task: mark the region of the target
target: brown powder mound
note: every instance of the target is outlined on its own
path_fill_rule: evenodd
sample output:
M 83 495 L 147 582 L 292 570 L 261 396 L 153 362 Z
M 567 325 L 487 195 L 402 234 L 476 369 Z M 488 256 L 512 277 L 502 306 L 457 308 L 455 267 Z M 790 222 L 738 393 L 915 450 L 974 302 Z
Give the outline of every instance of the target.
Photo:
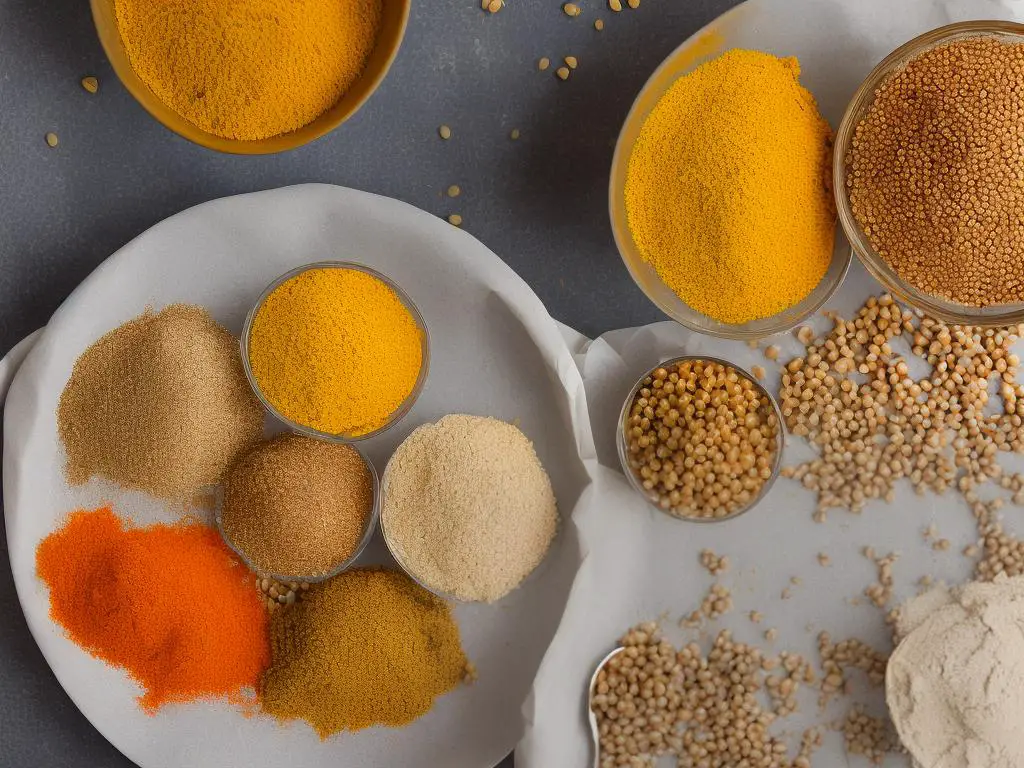
M 176 303 L 157 313 L 149 311 L 104 335 L 79 357 L 60 399 L 57 416 L 59 434 L 67 452 L 66 476 L 72 485 L 81 484 L 96 476 L 164 498 L 183 499 L 191 497 L 199 488 L 217 483 L 233 460 L 261 436 L 264 414 L 245 378 L 237 339 L 199 307 Z

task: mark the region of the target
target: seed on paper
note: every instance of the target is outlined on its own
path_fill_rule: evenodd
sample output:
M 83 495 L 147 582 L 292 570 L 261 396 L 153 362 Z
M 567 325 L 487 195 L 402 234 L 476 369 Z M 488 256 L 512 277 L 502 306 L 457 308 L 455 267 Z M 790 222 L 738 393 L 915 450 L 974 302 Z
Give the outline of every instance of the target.
M 82 78 L 81 85 L 84 90 L 91 94 L 95 94 L 98 92 L 99 82 L 97 78 L 93 76 L 87 76 Z

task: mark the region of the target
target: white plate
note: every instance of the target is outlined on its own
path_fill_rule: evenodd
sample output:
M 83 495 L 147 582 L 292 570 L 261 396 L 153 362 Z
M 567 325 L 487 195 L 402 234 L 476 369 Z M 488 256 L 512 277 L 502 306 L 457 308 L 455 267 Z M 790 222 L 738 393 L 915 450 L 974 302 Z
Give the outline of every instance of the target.
M 131 242 L 97 269 L 56 312 L 15 377 L 7 398 L 4 431 L 4 498 L 8 541 L 15 584 L 31 631 L 60 683 L 99 732 L 142 768 L 214 767 L 365 768 L 415 767 L 488 768 L 504 758 L 523 731 L 520 710 L 543 653 L 557 626 L 580 560 L 575 529 L 569 518 L 588 484 L 593 452 L 580 377 L 556 324 L 526 285 L 480 242 L 440 220 L 397 201 L 330 186 L 310 185 L 214 201 L 170 218 Z M 74 645 L 48 617 L 48 592 L 35 575 L 35 547 L 71 510 L 110 498 L 119 512 L 145 519 L 171 519 L 182 512 L 96 481 L 76 490 L 66 486 L 55 418 L 58 399 L 78 355 L 101 335 L 149 307 L 181 302 L 200 304 L 236 333 L 258 293 L 277 275 L 304 263 L 336 258 L 357 259 L 393 277 L 412 297 L 427 320 L 432 342 L 431 377 L 413 412 L 395 428 L 364 444 L 379 469 L 399 441 L 419 424 L 452 411 L 484 414 L 519 422 L 550 472 L 565 523 L 544 564 L 520 589 L 494 606 L 458 606 L 456 612 L 467 654 L 479 669 L 479 681 L 442 697 L 428 715 L 402 729 L 378 728 L 321 741 L 304 722 L 282 726 L 264 715 L 247 720 L 226 704 L 209 702 L 165 707 L 155 718 L 144 715 L 134 702 L 139 690 L 122 671 L 98 661 Z M 379 540 L 365 558 L 368 563 L 387 560 Z
M 825 524 L 812 523 L 814 497 L 793 481 L 780 479 L 763 502 L 747 514 L 729 522 L 703 526 L 674 520 L 650 509 L 629 487 L 620 472 L 614 443 L 617 416 L 632 383 L 648 367 L 672 355 L 704 353 L 730 359 L 748 368 L 755 363 L 768 369 L 770 387 L 777 392 L 779 366 L 741 343 L 717 341 L 667 323 L 605 334 L 579 354 L 600 462 L 594 493 L 596 501 L 579 520 L 580 540 L 588 556 L 562 623 L 539 671 L 527 716 L 528 729 L 516 752 L 516 768 L 590 765 L 593 758 L 584 712 L 584 690 L 595 665 L 632 624 L 665 616 L 674 640 L 684 635 L 675 626 L 679 617 L 697 609 L 713 580 L 732 588 L 735 610 L 708 625 L 704 637 L 728 627 L 740 641 L 752 641 L 765 649 L 794 650 L 819 665 L 816 634 L 827 629 L 836 641 L 855 636 L 884 651 L 892 645 L 882 612 L 860 595 L 877 577 L 875 566 L 860 554 L 862 546 L 872 545 L 881 556 L 895 550 L 903 554 L 894 566 L 896 603 L 916 593 L 916 580 L 925 573 L 955 583 L 970 578 L 973 562 L 959 552 L 977 537 L 972 517 L 960 494 L 915 496 L 906 482 L 900 483 L 894 504 L 871 503 L 860 516 L 834 510 Z M 721 36 L 721 48 L 752 48 L 800 58 L 803 83 L 815 94 L 826 117 L 835 127 L 855 89 L 878 61 L 900 44 L 929 29 L 969 18 L 1017 19 L 1024 15 L 1024 2 L 976 0 L 749 0 L 683 44 L 688 46 L 709 30 Z M 841 720 L 855 701 L 864 704 L 873 716 L 886 713 L 882 688 L 870 688 L 861 673 L 849 672 L 854 696 L 838 698 L 825 714 L 817 711 L 817 691 L 804 690 L 799 715 L 776 723 L 776 729 L 799 735 L 799 728 Z M 848 313 L 881 288 L 855 263 L 844 286 L 828 307 Z M 865 759 L 846 755 L 841 735 L 830 731 L 812 764 L 831 767 L 869 765 Z M 731 558 L 732 570 L 715 580 L 698 565 L 699 551 L 706 547 Z M 922 538 L 922 530 L 931 524 L 954 544 L 948 552 L 934 552 Z M 803 439 L 788 437 L 785 465 L 809 456 Z M 771 339 L 783 349 L 780 360 L 787 360 L 803 349 L 790 334 Z M 1021 509 L 1007 507 L 1008 528 L 1022 536 Z M 761 637 L 767 627 L 776 627 L 780 636 L 773 645 Z M 824 569 L 816 561 L 817 552 L 829 553 L 833 565 Z M 1000 454 L 1001 464 L 1020 470 L 1016 457 Z M 885 765 L 905 766 L 905 756 L 890 756 Z M 753 609 L 765 614 L 758 626 L 747 619 Z M 818 315 L 811 324 L 821 331 L 829 324 Z M 792 590 L 793 599 L 780 599 L 786 587 Z M 792 575 L 803 579 L 800 586 L 789 585 Z

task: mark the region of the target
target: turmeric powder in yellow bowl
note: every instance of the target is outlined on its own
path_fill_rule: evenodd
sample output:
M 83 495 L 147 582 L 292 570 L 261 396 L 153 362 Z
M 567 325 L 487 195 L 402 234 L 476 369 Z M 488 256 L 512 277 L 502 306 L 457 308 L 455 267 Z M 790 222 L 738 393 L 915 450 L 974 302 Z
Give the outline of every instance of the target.
M 832 130 L 820 114 L 814 96 L 799 83 L 799 61 L 755 51 L 732 49 L 678 78 L 650 110 L 633 146 L 628 165 L 624 194 L 629 229 L 639 254 L 682 301 L 692 309 L 722 323 L 739 324 L 770 317 L 799 304 L 820 284 L 833 256 L 836 214 L 831 189 Z
M 248 317 L 243 335 L 245 369 L 255 392 L 274 414 L 301 432 L 320 438 L 345 440 L 369 437 L 391 425 L 410 409 L 426 380 L 429 346 L 425 323 L 412 301 L 387 277 L 365 266 L 344 262 L 324 262 L 299 268 L 278 279 L 264 293 Z

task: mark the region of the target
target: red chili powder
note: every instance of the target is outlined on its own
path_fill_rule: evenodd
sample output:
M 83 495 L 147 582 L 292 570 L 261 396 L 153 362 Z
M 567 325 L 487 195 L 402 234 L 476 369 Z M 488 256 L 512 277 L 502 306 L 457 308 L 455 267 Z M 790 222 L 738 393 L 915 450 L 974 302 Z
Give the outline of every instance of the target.
M 70 639 L 98 658 L 124 669 L 146 689 L 138 703 L 151 715 L 163 704 L 224 696 L 235 702 L 245 702 L 247 689 L 255 691 L 270 658 L 267 612 L 253 587 L 252 576 L 224 544 L 215 530 L 198 523 L 133 528 L 125 525 L 108 506 L 94 511 L 75 511 L 63 527 L 42 541 L 37 550 L 37 575 L 50 586 L 50 617 L 65 628 Z

